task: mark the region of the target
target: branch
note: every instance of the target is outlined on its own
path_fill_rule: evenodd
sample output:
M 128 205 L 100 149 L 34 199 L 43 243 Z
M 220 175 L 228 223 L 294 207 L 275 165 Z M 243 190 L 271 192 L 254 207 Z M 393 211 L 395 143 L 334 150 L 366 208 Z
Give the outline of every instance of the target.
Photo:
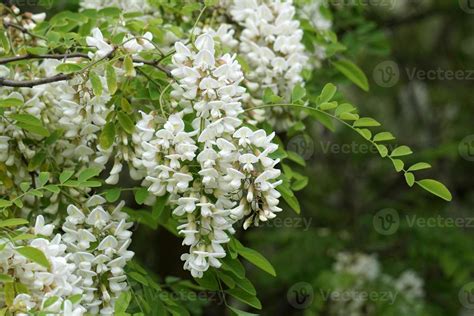
M 23 33 L 30 35 L 32 37 L 40 38 L 41 39 L 45 39 L 45 38 L 39 35 L 37 35 L 31 32 L 27 29 L 19 25 L 8 22 L 3 22 L 3 24 L 5 28 L 10 28 L 8 27 L 14 28 L 22 32 Z
M 59 74 L 51 77 L 34 80 L 22 81 L 9 80 L 5 78 L 0 78 L 0 87 L 2 86 L 13 87 L 24 87 L 31 88 L 35 86 L 61 81 L 68 80 L 72 78 L 74 74 L 70 73 L 72 74 Z
M 88 55 L 84 53 L 72 53 L 68 54 L 29 54 L 17 56 L 9 57 L 1 59 L 0 60 L 0 65 L 18 61 L 33 59 L 58 59 L 56 60 L 71 58 L 86 58 L 90 59 Z
M 71 73 L 69 74 L 60 74 L 50 77 L 41 79 L 26 81 L 17 81 L 11 80 L 4 78 L 0 78 L 0 86 L 17 87 L 32 87 L 45 84 L 62 81 L 71 79 L 76 73 Z M 80 58 L 85 58 L 90 59 L 89 55 L 82 53 L 72 53 L 68 54 L 45 54 L 41 55 L 29 54 L 23 55 L 4 58 L 0 60 L 0 65 L 23 60 L 36 59 L 51 59 Z M 170 78 L 172 77 L 170 70 L 160 64 L 158 60 L 153 61 L 149 61 L 137 58 L 133 58 L 133 62 L 140 63 L 154 67 L 163 72 Z M 123 61 L 125 59 L 121 58 L 119 60 Z

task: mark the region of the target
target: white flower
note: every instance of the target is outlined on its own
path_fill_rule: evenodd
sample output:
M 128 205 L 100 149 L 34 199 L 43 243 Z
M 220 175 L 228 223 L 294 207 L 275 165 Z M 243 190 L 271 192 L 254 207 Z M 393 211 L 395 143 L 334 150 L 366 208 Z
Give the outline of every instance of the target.
M 113 47 L 106 42 L 105 41 L 102 33 L 99 28 L 94 28 L 92 31 L 92 36 L 90 36 L 86 37 L 86 43 L 90 46 L 94 47 L 98 49 L 95 54 L 97 57 L 102 58 L 106 56 L 111 53 L 114 49 Z
M 45 221 L 43 216 L 42 215 L 38 215 L 40 216 L 37 216 L 35 225 L 34 230 L 34 234 L 39 235 L 49 236 L 52 234 L 54 227 L 55 226 L 51 224 L 45 225 Z
M 142 51 L 151 50 L 155 48 L 153 44 L 152 45 L 153 36 L 150 32 L 146 32 L 142 37 L 136 38 L 126 39 L 124 42 L 123 46 L 128 52 L 133 53 L 138 53 Z

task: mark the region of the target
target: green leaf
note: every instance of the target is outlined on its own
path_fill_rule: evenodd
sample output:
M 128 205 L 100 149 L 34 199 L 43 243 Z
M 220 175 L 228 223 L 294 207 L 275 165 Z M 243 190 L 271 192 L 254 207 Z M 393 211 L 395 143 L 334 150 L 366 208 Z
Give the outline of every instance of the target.
M 92 85 L 93 91 L 96 96 L 98 96 L 102 95 L 103 89 L 101 80 L 95 72 L 90 72 L 89 75 L 90 80 Z
M 365 139 L 370 141 L 372 137 L 372 132 L 368 129 L 361 129 L 357 128 L 356 131 L 364 137 Z
M 11 206 L 13 203 L 11 201 L 0 199 L 0 208 L 5 208 Z
M 74 171 L 72 170 L 66 170 L 62 172 L 59 177 L 60 183 L 63 184 L 68 180 L 69 180 L 74 173 Z
M 299 84 L 297 84 L 293 89 L 292 93 L 291 98 L 292 103 L 299 101 L 304 98 L 306 94 L 306 90 Z
M 11 276 L 4 274 L 0 274 L 0 282 L 4 283 L 13 282 L 14 280 Z
M 395 137 L 389 132 L 382 132 L 375 135 L 373 140 L 376 142 L 388 141 L 395 140 Z
M 132 113 L 133 111 L 133 109 L 129 101 L 125 98 L 121 98 L 121 106 L 122 110 L 126 112 L 127 113 Z
M 281 97 L 278 96 L 274 94 L 273 90 L 269 88 L 266 88 L 263 93 L 263 97 L 262 98 L 264 103 L 268 104 L 272 104 L 281 102 Z
M 420 170 L 427 169 L 431 168 L 431 165 L 427 163 L 423 162 L 421 162 L 413 165 L 407 170 L 410 171 L 415 171 Z
M 124 130 L 129 134 L 133 134 L 134 130 L 135 130 L 135 126 L 132 120 L 129 115 L 128 115 L 123 112 L 119 112 L 118 111 L 117 116 L 119 123 Z
M 10 218 L 12 219 L 8 219 L 0 221 L 0 228 L 7 227 L 14 227 L 28 224 L 29 222 L 28 220 L 21 218 Z
M 28 171 L 33 171 L 39 168 L 43 163 L 46 158 L 46 152 L 42 150 L 38 152 L 37 152 L 29 162 L 28 165 Z
M 101 169 L 99 168 L 87 168 L 79 174 L 78 179 L 78 181 L 83 182 L 84 182 L 92 178 L 97 176 L 101 173 Z
M 340 104 L 335 111 L 335 114 L 338 118 L 341 114 L 346 113 L 351 113 L 357 110 L 356 109 L 352 104 L 346 103 L 342 103 L 344 104 Z
M 276 276 L 276 272 L 274 268 L 271 264 L 265 257 L 255 250 L 245 247 L 240 247 L 236 250 L 241 256 L 251 263 L 273 276 Z
M 403 170 L 404 166 L 404 162 L 402 160 L 398 159 L 393 159 L 392 162 L 394 166 L 396 171 L 399 172 Z
M 138 272 L 132 271 L 127 274 L 128 276 L 141 284 L 148 287 L 149 283 L 146 277 Z
M 239 287 L 251 295 L 256 295 L 257 293 L 257 292 L 254 286 L 249 279 L 245 278 L 240 280 L 236 283 L 238 287 Z
M 286 184 L 283 184 L 279 186 L 278 185 L 277 189 L 281 194 L 286 203 L 298 214 L 300 214 L 301 210 L 298 199 L 295 196 L 289 187 L 286 186 Z
M 134 196 L 135 196 L 135 200 L 137 204 L 142 205 L 145 201 L 148 198 L 149 194 L 148 190 L 145 188 L 138 188 L 140 189 L 136 190 Z
M 337 88 L 334 84 L 330 83 L 329 83 L 325 85 L 318 99 L 318 103 L 320 104 L 328 102 L 333 98 L 337 90 Z
M 236 308 L 229 306 L 227 307 L 237 316 L 258 316 L 258 314 L 250 313 L 243 311 L 240 310 Z
M 115 313 L 125 313 L 130 303 L 132 297 L 130 292 L 128 291 L 123 291 L 115 303 L 114 310 Z
M 128 76 L 134 77 L 136 73 L 136 72 L 134 68 L 133 61 L 130 56 L 126 56 L 124 60 L 124 66 L 126 73 L 125 75 Z
M 415 181 L 415 177 L 413 173 L 407 172 L 406 172 L 404 176 L 405 176 L 405 179 L 408 185 L 411 187 L 414 185 Z
M 14 114 L 9 117 L 16 121 L 16 125 L 32 133 L 42 136 L 46 137 L 50 136 L 50 135 L 49 131 L 45 128 L 43 126 L 42 122 L 37 118 L 36 117 L 29 114 Z
M 331 62 L 333 66 L 340 72 L 355 84 L 365 91 L 369 91 L 369 85 L 368 80 L 366 76 L 362 70 L 356 65 L 352 62 L 346 59 L 342 60 L 336 61 Z
M 222 265 L 222 269 L 223 269 L 232 273 L 238 278 L 241 279 L 245 278 L 245 269 L 241 262 L 237 259 L 233 259 L 226 257 L 221 259 Z
M 237 287 L 235 288 L 226 290 L 226 292 L 238 300 L 248 305 L 257 309 L 261 309 L 262 307 L 261 303 L 260 302 L 256 296 L 248 294 L 248 293 Z
M 115 70 L 112 65 L 108 64 L 106 68 L 106 77 L 108 89 L 109 94 L 114 95 L 117 90 L 117 81 L 116 74 Z
M 363 117 L 354 122 L 354 127 L 376 127 L 381 125 L 381 124 L 372 118 L 367 117 Z
M 48 172 L 40 172 L 38 179 L 39 183 L 38 184 L 39 187 L 43 187 L 48 181 L 50 176 L 50 173 Z
M 403 146 L 405 145 L 401 146 L 400 146 L 394 149 L 390 155 L 390 157 L 397 157 L 409 155 L 413 153 L 411 149 L 407 146 Z
M 15 296 L 16 296 L 15 291 L 14 284 L 13 282 L 9 282 L 4 284 L 4 288 L 5 302 L 7 306 L 11 306 L 13 303 Z
M 48 185 L 44 187 L 47 191 L 54 193 L 58 193 L 60 192 L 60 188 L 56 185 Z
M 121 189 L 119 188 L 115 188 L 105 191 L 104 197 L 108 202 L 113 203 L 117 201 L 120 197 L 121 193 Z
M 9 116 L 11 117 L 10 118 L 17 121 L 18 122 L 28 124 L 35 126 L 43 126 L 41 120 L 40 120 L 34 116 L 33 116 L 29 114 L 13 114 Z
M 82 68 L 80 65 L 72 63 L 64 63 L 57 66 L 56 69 L 57 72 L 67 74 L 77 72 L 83 69 Z
M 331 131 L 335 131 L 334 125 L 332 119 L 327 115 L 319 112 L 313 111 L 308 111 L 309 114 L 315 119 L 320 122 L 320 123 Z
M 113 144 L 115 140 L 115 126 L 112 122 L 108 122 L 104 127 L 99 137 L 99 142 L 101 147 L 105 150 L 109 149 Z
M 306 166 L 306 163 L 304 159 L 297 153 L 293 151 L 289 150 L 290 151 L 287 151 L 288 156 L 287 158 L 300 165 L 304 167 Z
M 223 281 L 227 287 L 232 288 L 234 288 L 236 285 L 236 283 L 233 278 L 223 272 L 219 270 L 216 271 L 216 272 L 219 279 Z M 239 282 L 241 281 L 239 278 Z
M 332 110 L 333 109 L 337 108 L 338 104 L 338 103 L 334 101 L 335 102 L 326 102 L 319 105 L 318 108 L 324 111 Z
M 54 296 L 50 297 L 45 301 L 43 305 L 43 309 L 47 310 L 47 308 L 55 303 L 59 298 L 57 296 Z
M 32 125 L 23 123 L 19 122 L 21 123 L 17 123 L 16 125 L 25 130 L 34 134 L 36 134 L 40 136 L 46 137 L 50 136 L 50 134 L 48 130 L 41 126 Z
M 204 274 L 202 278 L 198 278 L 194 280 L 201 286 L 206 289 L 213 291 L 219 290 L 219 284 L 215 274 L 214 271 L 209 270 L 204 273 Z
M 452 195 L 448 189 L 447 190 L 446 186 L 438 181 L 431 179 L 425 179 L 415 182 L 421 187 L 427 191 L 447 201 L 451 201 L 452 199 Z
M 339 117 L 340 119 L 348 121 L 357 121 L 359 119 L 359 115 L 357 114 L 346 112 L 345 113 L 341 113 Z
M 17 252 L 28 259 L 48 269 L 50 268 L 50 263 L 42 251 L 36 248 L 29 246 L 25 246 L 16 249 Z
M 385 145 L 381 145 L 377 144 L 376 147 L 379 153 L 382 158 L 386 157 L 388 154 L 388 150 L 386 146 Z
M 0 42 L 6 54 L 8 54 L 10 51 L 10 43 L 3 29 L 2 31 L 1 29 L 0 34 Z
M 0 100 L 0 108 L 9 107 L 18 107 L 23 105 L 25 103 L 21 100 L 16 98 L 8 98 L 6 99 Z

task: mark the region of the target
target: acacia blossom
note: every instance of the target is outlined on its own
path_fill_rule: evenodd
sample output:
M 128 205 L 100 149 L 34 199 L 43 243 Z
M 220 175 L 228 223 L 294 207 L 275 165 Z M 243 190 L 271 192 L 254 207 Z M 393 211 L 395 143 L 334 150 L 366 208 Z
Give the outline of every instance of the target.
M 127 278 L 124 271 L 125 264 L 133 257 L 134 253 L 128 250 L 131 240 L 132 232 L 129 230 L 134 223 L 128 222 L 128 215 L 121 210 L 125 202 L 119 203 L 115 208 L 108 209 L 103 198 L 99 196 L 92 196 L 85 204 L 85 208 L 81 209 L 74 205 L 69 205 L 67 209 L 68 215 L 62 227 L 64 233 L 63 240 L 67 247 L 67 251 L 70 255 L 70 259 L 77 267 L 76 274 L 81 277 L 78 285 L 83 291 L 81 304 L 86 308 L 89 313 L 104 315 L 113 315 L 115 303 L 121 292 L 127 289 Z
M 295 19 L 295 8 L 291 0 L 232 0 L 228 10 L 231 17 L 240 27 L 239 52 L 248 64 L 250 69 L 246 72 L 245 84 L 248 89 L 249 93 L 245 101 L 246 106 L 253 107 L 263 104 L 262 98 L 265 89 L 270 89 L 275 95 L 283 97 L 283 102 L 290 101 L 291 92 L 295 86 L 304 84 L 302 73 L 308 60 L 304 45 L 302 43 L 303 33 L 299 21 Z M 252 110 L 253 118 L 257 121 L 268 121 L 277 131 L 283 131 L 291 127 L 298 118 L 293 115 L 291 111 L 276 106 L 264 111 L 260 110 Z
M 35 226 L 30 230 L 34 237 L 23 244 L 13 243 L 9 240 L 3 240 L 5 247 L 0 253 L 0 273 L 10 276 L 26 288 L 27 293 L 20 293 L 16 295 L 12 303 L 7 309 L 16 315 L 26 315 L 34 311 L 44 310 L 51 313 L 77 316 L 85 314 L 86 309 L 78 303 L 73 303 L 67 299 L 83 294 L 83 290 L 79 285 L 81 278 L 76 273 L 77 268 L 66 251 L 66 245 L 61 234 L 52 235 L 54 226 L 50 224 L 46 225 L 42 215 L 37 217 Z M 36 248 L 43 253 L 50 267 L 48 268 L 25 257 L 18 250 L 25 246 Z M 5 299 L 3 296 L 0 300 L 0 306 L 5 306 Z M 52 303 L 45 305 L 47 301 Z M 66 313 L 66 307 L 70 313 Z M 4 284 L 2 283 L 2 293 Z
M 138 147 L 135 167 L 146 167 L 147 175 L 144 183 L 150 192 L 158 196 L 170 194 L 170 203 L 174 209 L 173 214 L 184 223 L 177 228 L 184 237 L 183 244 L 190 246 L 190 252 L 182 255 L 184 266 L 195 277 L 201 277 L 210 266 L 220 267 L 220 261 L 226 254 L 222 245 L 230 240 L 228 235 L 234 232 L 233 224 L 245 217 L 244 228 L 275 217 L 275 213 L 282 210 L 277 206 L 280 195 L 275 188 L 281 183 L 277 179 L 281 172 L 274 167 L 280 162 L 269 157 L 278 147 L 271 142 L 275 134 L 268 135 L 262 130 L 254 131 L 243 125 L 239 116 L 243 111 L 241 103 L 245 90 L 241 85 L 244 78 L 241 68 L 234 55 L 227 54 L 219 55 L 214 46 L 220 41 L 219 32 L 208 32 L 199 36 L 192 47 L 179 42 L 175 44 L 176 52 L 173 56 L 173 75 L 178 83 L 173 84 L 171 113 L 164 123 L 155 111 L 149 114 L 142 113 L 142 120 L 137 123 L 137 135 L 133 138 Z

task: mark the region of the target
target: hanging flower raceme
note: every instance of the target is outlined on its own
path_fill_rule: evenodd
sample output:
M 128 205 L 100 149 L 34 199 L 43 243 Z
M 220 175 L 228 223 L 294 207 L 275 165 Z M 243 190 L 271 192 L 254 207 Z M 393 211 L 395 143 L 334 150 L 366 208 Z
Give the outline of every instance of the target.
M 187 46 L 179 42 L 175 46 L 176 52 L 173 56 L 173 75 L 176 80 L 171 93 L 173 100 L 170 109 L 173 113 L 168 116 L 166 122 L 161 122 L 157 113 L 142 114 L 142 120 L 137 123 L 137 133 L 134 138 L 137 148 L 136 168 L 146 167 L 147 175 L 144 184 L 149 186 L 149 191 L 158 196 L 170 195 L 169 201 L 174 208 L 173 214 L 184 223 L 177 228 L 184 237 L 184 244 L 190 246 L 190 251 L 182 256 L 185 269 L 189 269 L 194 277 L 201 277 L 210 266 L 221 267 L 218 259 L 226 255 L 222 244 L 227 243 L 235 222 L 245 218 L 244 228 L 272 218 L 282 209 L 277 207 L 280 195 L 275 187 L 281 183 L 277 179 L 281 172 L 274 167 L 280 162 L 269 157 L 278 147 L 271 142 L 274 135 L 268 135 L 262 130 L 255 131 L 243 126 L 239 115 L 243 113 L 241 101 L 246 90 L 240 85 L 244 79 L 241 68 L 234 55 L 217 53 L 215 46 L 220 37 L 217 32 L 208 32 L 199 36 L 193 45 Z
M 28 231 L 23 228 L 18 231 L 23 234 L 31 233 L 34 237 L 24 242 L 13 242 L 7 239 L 3 240 L 4 247 L 0 253 L 0 274 L 10 278 L 16 283 L 17 292 L 12 302 L 7 302 L 5 297 L 0 298 L 0 306 L 4 307 L 7 303 L 7 310 L 16 315 L 26 315 L 34 312 L 45 311 L 61 315 L 83 315 L 86 310 L 76 299 L 72 304 L 73 296 L 82 296 L 83 290 L 79 285 L 81 277 L 76 274 L 77 267 L 70 259 L 66 251 L 66 246 L 60 234 L 52 236 L 54 228 L 51 224 L 45 225 L 45 219 L 41 215 L 37 217 L 35 226 Z M 32 254 L 32 251 L 41 251 L 46 261 L 41 263 L 31 260 L 27 253 Z M 14 284 L 2 282 L 2 293 L 10 285 Z
M 239 26 L 240 35 L 239 52 L 249 65 L 245 83 L 250 93 L 244 102 L 251 107 L 263 104 L 262 100 L 265 89 L 270 89 L 275 95 L 283 97 L 283 102 L 290 101 L 291 92 L 296 85 L 304 85 L 302 72 L 308 60 L 302 40 L 303 34 L 299 21 L 295 19 L 295 8 L 290 0 L 233 0 L 228 10 L 231 17 Z M 267 121 L 277 130 L 282 131 L 286 130 L 293 125 L 295 121 L 299 119 L 286 109 L 275 107 L 266 111 L 256 110 L 251 112 L 256 121 Z
M 127 278 L 124 271 L 125 264 L 133 257 L 134 253 L 128 250 L 131 240 L 132 233 L 128 229 L 134 224 L 127 221 L 128 215 L 121 211 L 124 201 L 110 211 L 104 204 L 106 200 L 99 196 L 93 196 L 85 203 L 85 208 L 81 209 L 74 205 L 69 205 L 67 209 L 68 215 L 62 227 L 64 232 L 63 239 L 71 260 L 77 267 L 76 273 L 80 278 L 78 285 L 83 291 L 82 304 L 91 314 L 113 315 L 115 303 L 121 292 L 127 289 Z

